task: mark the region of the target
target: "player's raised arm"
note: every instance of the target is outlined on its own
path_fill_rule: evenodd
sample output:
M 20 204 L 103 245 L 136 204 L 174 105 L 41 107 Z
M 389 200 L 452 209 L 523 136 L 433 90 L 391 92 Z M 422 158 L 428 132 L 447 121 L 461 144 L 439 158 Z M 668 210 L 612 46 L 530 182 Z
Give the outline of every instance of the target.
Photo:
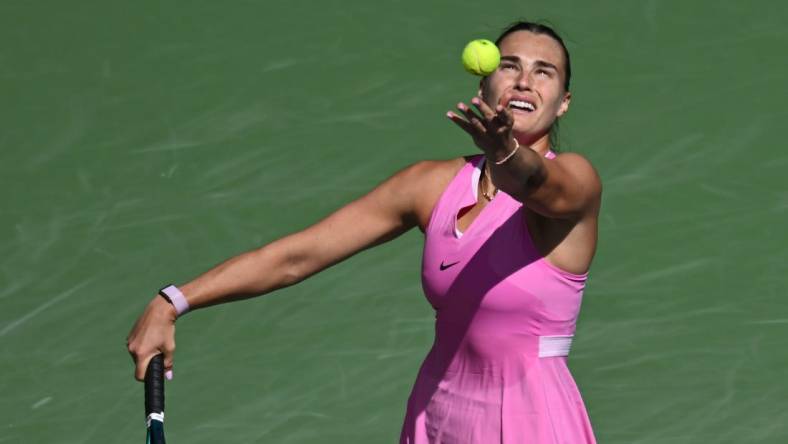
M 457 105 L 460 114 L 450 111 L 447 115 L 452 121 L 469 135 L 489 160 L 490 173 L 495 186 L 543 216 L 554 219 L 579 219 L 585 216 L 593 216 L 598 210 L 601 193 L 601 183 L 595 170 L 584 157 L 574 154 L 552 155 L 550 134 L 557 120 L 568 111 L 571 100 L 569 87 L 571 74 L 569 55 L 560 37 L 548 28 L 539 28 L 540 32 L 513 32 L 498 40 L 500 47 L 500 65 L 481 80 L 477 96 L 472 99 L 473 108 L 463 103 Z
M 553 159 L 544 158 L 526 147 L 521 155 L 513 157 L 510 161 L 492 169 L 493 179 L 501 188 L 516 199 L 523 202 L 536 212 L 550 218 L 563 219 L 578 219 L 588 212 L 597 211 L 601 200 L 601 182 L 597 173 L 589 161 L 580 155 L 573 153 L 560 154 Z
M 180 286 L 181 302 L 193 309 L 263 294 L 294 284 L 360 251 L 392 239 L 419 224 L 423 224 L 431 204 L 425 200 L 427 189 L 435 189 L 430 184 L 437 176 L 431 173 L 436 162 L 420 162 L 399 172 L 362 197 L 348 204 L 314 225 L 264 246 L 229 259 L 184 285 Z M 149 359 L 157 353 L 165 354 L 165 369 L 171 370 L 174 347 L 174 324 L 177 317 L 176 305 L 157 295 L 153 298 L 128 335 L 128 350 L 136 363 L 135 378 L 142 380 Z
M 561 154 L 552 159 L 546 158 L 535 149 L 521 147 L 512 130 L 514 119 L 510 110 L 499 104 L 494 110 L 476 96 L 471 100 L 479 112 L 475 112 L 463 103 L 458 104 L 458 109 L 464 114 L 464 118 L 450 111 L 447 116 L 469 134 L 490 160 L 493 183 L 497 187 L 542 215 L 550 218 L 575 219 L 598 207 L 601 196 L 601 182 L 596 171 L 584 157 L 573 153 Z

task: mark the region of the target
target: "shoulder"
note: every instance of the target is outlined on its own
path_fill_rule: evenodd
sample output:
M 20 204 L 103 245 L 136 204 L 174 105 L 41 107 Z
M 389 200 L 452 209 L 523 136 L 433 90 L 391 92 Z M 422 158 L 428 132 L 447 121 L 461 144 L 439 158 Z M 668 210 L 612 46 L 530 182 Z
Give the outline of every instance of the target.
M 420 227 L 424 228 L 428 222 L 434 206 L 447 186 L 460 170 L 471 160 L 467 157 L 460 157 L 443 160 L 423 160 L 410 165 L 399 171 L 391 180 L 395 181 L 398 192 L 402 193 L 402 197 L 407 197 L 415 213 Z
M 439 185 L 443 183 L 447 184 L 459 171 L 465 164 L 469 162 L 469 158 L 461 157 L 457 158 L 438 160 L 424 160 L 414 163 L 400 172 L 405 178 L 419 183 L 419 185 Z
M 424 199 L 429 200 L 432 195 L 441 193 L 456 174 L 468 161 L 463 157 L 444 160 L 424 160 L 413 163 L 399 170 L 378 186 L 373 192 L 378 191 L 388 195 L 395 195 L 400 199 L 412 202 Z
M 566 168 L 570 168 L 577 173 L 598 176 L 594 167 L 590 161 L 583 155 L 573 152 L 567 152 L 565 153 L 558 153 L 553 160 Z
M 389 180 L 395 182 L 398 188 L 402 191 L 412 190 L 422 194 L 431 190 L 438 188 L 442 191 L 445 187 L 464 165 L 469 162 L 468 158 L 460 157 L 456 158 L 439 160 L 422 160 L 409 165 L 403 168 L 392 176 Z
M 580 154 L 571 152 L 557 154 L 553 160 L 564 172 L 572 176 L 576 183 L 580 184 L 590 195 L 601 195 L 602 189 L 602 183 L 599 175 L 596 169 L 588 159 Z

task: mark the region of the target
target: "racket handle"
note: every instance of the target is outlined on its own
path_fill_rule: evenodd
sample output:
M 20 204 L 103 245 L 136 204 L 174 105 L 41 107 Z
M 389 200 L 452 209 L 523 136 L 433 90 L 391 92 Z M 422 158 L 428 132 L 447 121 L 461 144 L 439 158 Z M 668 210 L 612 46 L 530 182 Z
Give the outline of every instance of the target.
M 147 419 L 151 413 L 158 413 L 163 414 L 164 410 L 164 359 L 162 354 L 158 354 L 149 361 L 144 380 L 145 384 L 145 415 Z

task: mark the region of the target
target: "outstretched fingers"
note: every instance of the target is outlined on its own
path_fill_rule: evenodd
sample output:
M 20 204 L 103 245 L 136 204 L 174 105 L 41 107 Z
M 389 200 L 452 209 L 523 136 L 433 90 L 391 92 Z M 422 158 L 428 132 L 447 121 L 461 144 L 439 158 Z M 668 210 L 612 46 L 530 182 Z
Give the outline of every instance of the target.
M 499 104 L 493 108 L 492 108 L 479 97 L 475 97 L 471 100 L 474 105 L 485 118 L 487 122 L 487 128 L 498 132 L 509 129 L 513 126 L 514 120 L 511 110 Z
M 487 122 L 492 122 L 496 118 L 496 114 L 494 110 L 489 107 L 485 102 L 478 97 L 474 97 L 471 102 L 481 114 Z
M 511 128 L 514 124 L 514 117 L 511 110 L 500 104 L 496 106 L 496 118 L 499 123 L 504 127 Z
M 485 136 L 488 131 L 483 118 L 479 116 L 470 108 L 464 103 L 461 102 L 457 104 L 457 108 L 462 115 L 452 111 L 447 112 L 447 117 L 451 120 L 475 139 Z
M 472 108 L 462 102 L 457 104 L 457 108 L 459 112 L 450 111 L 446 114 L 449 119 L 471 136 L 477 141 L 477 145 L 481 141 L 489 141 L 491 136 L 500 137 L 498 136 L 508 137 L 512 129 L 514 123 L 514 119 L 511 110 L 499 104 L 493 108 L 477 96 L 471 99 Z
M 448 111 L 446 115 L 453 122 L 467 133 L 473 137 L 476 137 L 477 133 L 477 129 L 469 122 L 462 117 L 452 111 Z
M 487 129 L 482 117 L 478 115 L 469 107 L 465 103 L 461 102 L 457 104 L 457 108 L 462 112 L 468 122 L 476 129 L 479 134 L 483 134 L 486 133 Z

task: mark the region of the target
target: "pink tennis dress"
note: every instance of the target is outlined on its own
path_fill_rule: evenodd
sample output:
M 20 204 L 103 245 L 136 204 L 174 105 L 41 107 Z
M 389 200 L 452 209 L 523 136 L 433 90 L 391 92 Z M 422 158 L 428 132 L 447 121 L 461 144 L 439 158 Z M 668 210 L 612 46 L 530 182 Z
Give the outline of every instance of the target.
M 587 444 L 595 440 L 584 404 L 566 363 L 580 307 L 586 276 L 567 273 L 548 263 L 537 251 L 529 235 L 520 203 L 502 191 L 485 207 L 463 234 L 457 230 L 457 215 L 460 209 L 474 205 L 484 156 L 472 158 L 454 177 L 434 208 L 426 233 L 422 267 L 423 287 L 427 298 L 436 311 L 435 341 L 419 372 L 408 403 L 400 444 Z

